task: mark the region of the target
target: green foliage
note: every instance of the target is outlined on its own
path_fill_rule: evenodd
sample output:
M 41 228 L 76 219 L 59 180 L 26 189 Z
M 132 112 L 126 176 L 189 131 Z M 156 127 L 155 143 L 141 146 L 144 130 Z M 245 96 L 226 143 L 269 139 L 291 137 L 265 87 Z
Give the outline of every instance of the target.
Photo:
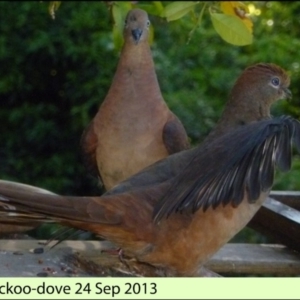
M 0 114 L 2 122 L 1 135 L 2 139 L 1 152 L 1 177 L 41 186 L 58 192 L 80 194 L 82 190 L 88 192 L 94 191 L 89 177 L 83 176 L 85 171 L 82 165 L 79 149 L 80 137 L 83 129 L 91 119 L 109 88 L 111 77 L 117 62 L 117 57 L 112 50 L 111 25 L 105 5 L 100 3 L 68 2 L 61 6 L 54 21 L 48 16 L 44 3 L 32 2 L 1 2 L 1 22 L 0 59 L 1 63 L 0 80 L 1 107 Z
M 82 131 L 95 114 L 109 88 L 118 60 L 118 54 L 114 47 L 113 21 L 110 9 L 102 2 L 63 2 L 55 14 L 55 21 L 49 16 L 46 2 L 8 2 L 0 2 L 0 101 L 1 135 L 0 178 L 13 180 L 38 186 L 63 194 L 84 195 L 101 194 L 97 182 L 88 175 L 82 164 L 79 144 Z M 201 2 L 195 6 L 195 11 L 173 22 L 168 22 L 160 16 L 168 3 L 162 8 L 161 1 L 148 2 L 138 2 L 138 6 L 153 12 L 150 16 L 155 33 L 152 49 L 158 77 L 165 100 L 183 122 L 193 143 L 200 143 L 217 121 L 221 113 L 229 92 L 236 78 L 245 67 L 258 62 L 272 62 L 280 65 L 291 72 L 292 80 L 291 87 L 294 97 L 291 103 L 281 101 L 274 106 L 273 115 L 288 114 L 298 118 L 300 114 L 299 77 L 300 21 L 298 17 L 300 10 L 300 2 L 254 2 L 255 8 L 260 11 L 260 16 L 253 15 L 253 44 L 241 47 L 226 43 L 217 35 L 209 17 L 199 17 L 203 6 Z M 300 189 L 300 162 L 297 156 L 293 164 L 293 171 L 287 174 L 277 174 L 275 189 Z M 191 30 L 193 34 L 192 39 L 187 43 Z
M 241 2 L 224 1 L 218 2 L 192 1 L 176 1 L 172 2 L 162 1 L 137 1 L 136 3 L 128 1 L 126 2 L 116 2 L 118 1 L 107 4 L 111 7 L 113 18 L 115 25 L 113 29 L 115 38 L 114 40 L 116 49 L 120 49 L 120 45 L 122 44 L 122 27 L 120 26 L 121 15 L 123 15 L 123 20 L 126 14 L 131 8 L 138 7 L 144 9 L 149 13 L 164 18 L 169 22 L 181 19 L 187 15 L 189 15 L 193 25 L 193 27 L 189 34 L 189 40 L 191 39 L 196 29 L 200 26 L 204 14 L 206 11 L 208 17 L 210 12 L 212 23 L 217 33 L 227 42 L 236 45 L 247 45 L 252 43 L 252 23 L 247 14 L 248 12 L 247 6 Z
M 177 2 L 173 2 L 167 5 L 164 10 L 164 15 L 169 23 L 169 21 L 173 21 L 181 18 L 194 9 L 194 7 L 197 3 L 198 2 L 188 1 L 175 1 Z

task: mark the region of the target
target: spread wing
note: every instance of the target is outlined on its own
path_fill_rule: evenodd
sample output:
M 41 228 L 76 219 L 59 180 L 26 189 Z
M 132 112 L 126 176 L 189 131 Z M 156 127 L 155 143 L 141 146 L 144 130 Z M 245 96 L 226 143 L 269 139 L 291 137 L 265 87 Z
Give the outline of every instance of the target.
M 154 210 L 154 221 L 157 222 L 175 212 L 194 212 L 201 208 L 205 211 L 209 207 L 215 208 L 220 205 L 224 206 L 230 203 L 234 207 L 238 206 L 244 199 L 246 195 L 249 202 L 255 202 L 263 191 L 268 191 L 273 185 L 275 165 L 282 171 L 287 171 L 291 168 L 292 146 L 293 141 L 300 153 L 300 123 L 289 116 L 262 121 L 243 126 L 215 140 L 203 147 L 199 147 L 199 152 L 179 175 L 175 177 L 171 187 L 162 199 L 158 203 Z

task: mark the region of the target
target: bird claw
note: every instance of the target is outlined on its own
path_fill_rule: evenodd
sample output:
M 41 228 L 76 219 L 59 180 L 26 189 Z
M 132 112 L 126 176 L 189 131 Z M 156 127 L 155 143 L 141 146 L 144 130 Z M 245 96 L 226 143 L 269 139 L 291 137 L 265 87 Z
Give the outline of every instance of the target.
M 119 248 L 117 248 L 112 249 L 105 249 L 101 250 L 101 253 L 106 253 L 110 255 L 117 255 L 119 259 L 123 264 L 127 264 L 125 260 L 124 255 L 123 249 Z

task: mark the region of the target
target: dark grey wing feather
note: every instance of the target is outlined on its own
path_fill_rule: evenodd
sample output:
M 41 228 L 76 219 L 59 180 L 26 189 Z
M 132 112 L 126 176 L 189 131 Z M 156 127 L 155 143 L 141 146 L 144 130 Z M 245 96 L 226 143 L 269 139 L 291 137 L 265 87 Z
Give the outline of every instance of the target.
M 286 125 L 282 127 L 283 133 L 278 136 L 278 139 L 276 153 L 276 159 L 277 165 L 280 170 L 284 172 L 290 170 L 291 166 L 291 137 L 293 133 L 293 132 L 290 131 L 294 130 L 287 125 Z
M 275 172 L 275 163 L 274 165 L 275 159 L 275 143 L 276 135 L 273 136 L 273 137 L 267 140 L 264 146 L 264 153 L 260 166 L 259 181 L 260 179 L 261 189 L 264 193 L 265 192 L 272 186 L 274 178 Z
M 259 177 L 260 169 L 260 165 L 264 155 L 263 151 L 264 147 L 264 143 L 262 143 L 254 150 L 249 164 L 248 169 L 246 180 L 246 188 L 248 196 L 248 202 L 253 203 L 258 199 L 261 192 L 261 182 Z
M 295 124 L 294 126 L 294 133 L 292 139 L 292 141 L 296 148 L 299 153 L 300 153 L 300 127 L 296 125 Z M 295 119 L 294 122 L 296 124 L 297 121 Z

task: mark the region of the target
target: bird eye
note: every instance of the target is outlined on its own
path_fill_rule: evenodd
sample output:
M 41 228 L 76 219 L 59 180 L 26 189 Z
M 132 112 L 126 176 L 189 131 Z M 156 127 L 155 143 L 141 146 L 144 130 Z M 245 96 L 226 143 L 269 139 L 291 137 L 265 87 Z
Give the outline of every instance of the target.
M 151 26 L 150 25 L 150 21 L 148 19 L 147 21 L 147 27 Z
M 278 77 L 274 77 L 273 79 L 272 77 L 271 83 L 275 86 L 279 86 L 280 82 L 280 81 Z

